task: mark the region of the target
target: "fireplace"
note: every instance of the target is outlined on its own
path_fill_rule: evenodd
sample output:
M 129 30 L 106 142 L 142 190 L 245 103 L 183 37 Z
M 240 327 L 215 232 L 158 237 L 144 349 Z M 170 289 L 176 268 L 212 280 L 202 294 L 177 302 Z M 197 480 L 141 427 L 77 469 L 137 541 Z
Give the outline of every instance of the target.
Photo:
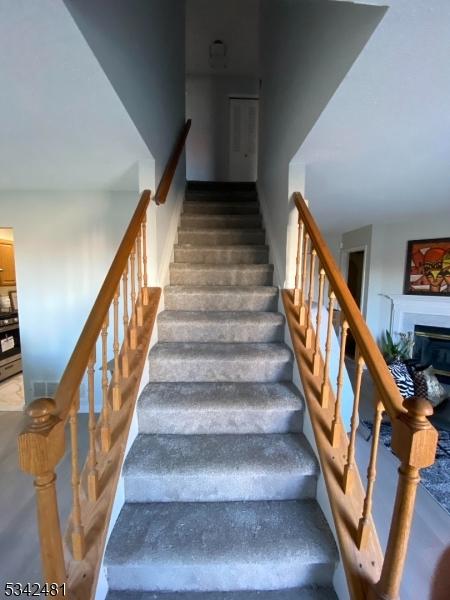
M 450 328 L 425 325 L 416 325 L 414 328 L 415 340 L 413 358 L 418 360 L 423 364 L 431 364 L 438 379 L 441 383 L 450 384 Z

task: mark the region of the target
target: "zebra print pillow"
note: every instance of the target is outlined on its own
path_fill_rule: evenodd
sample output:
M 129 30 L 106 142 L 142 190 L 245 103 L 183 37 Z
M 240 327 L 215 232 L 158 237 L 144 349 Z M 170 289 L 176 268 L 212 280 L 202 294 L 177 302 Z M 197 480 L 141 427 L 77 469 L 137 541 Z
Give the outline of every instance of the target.
M 401 394 L 404 399 L 408 398 L 415 395 L 414 383 L 410 375 L 406 366 L 403 362 L 399 361 L 393 361 L 388 367 Z

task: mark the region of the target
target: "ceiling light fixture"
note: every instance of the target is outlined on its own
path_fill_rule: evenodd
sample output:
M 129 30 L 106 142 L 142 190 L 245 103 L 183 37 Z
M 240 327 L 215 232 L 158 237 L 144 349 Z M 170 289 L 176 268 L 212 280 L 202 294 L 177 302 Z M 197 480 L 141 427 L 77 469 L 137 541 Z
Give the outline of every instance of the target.
M 221 40 L 216 40 L 210 44 L 209 49 L 209 63 L 211 68 L 215 70 L 222 70 L 227 68 L 226 59 L 227 51 L 227 47 L 225 43 Z

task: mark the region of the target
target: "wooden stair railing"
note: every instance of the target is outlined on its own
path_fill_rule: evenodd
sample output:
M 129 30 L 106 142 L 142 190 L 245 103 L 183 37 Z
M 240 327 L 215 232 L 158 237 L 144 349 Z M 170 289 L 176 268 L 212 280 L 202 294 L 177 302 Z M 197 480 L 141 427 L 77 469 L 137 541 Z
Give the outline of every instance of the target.
M 434 412 L 426 399 L 416 397 L 403 401 L 383 358 L 301 194 L 295 192 L 293 197 L 298 213 L 298 229 L 295 290 L 283 290 L 283 300 L 289 328 L 310 415 L 334 521 L 351 600 L 398 600 L 410 532 L 420 469 L 434 464 L 437 442 L 437 432 L 426 418 Z M 383 556 L 372 517 L 372 510 L 380 427 L 384 411 L 392 423 L 392 450 L 400 461 L 397 489 L 385 555 Z M 367 477 L 367 485 L 363 486 L 355 459 L 356 434 L 361 386 L 364 367 L 368 370 L 375 388 L 373 431 Z M 355 340 L 357 349 L 353 407 L 349 434 L 345 430 L 341 416 L 345 363 L 346 339 L 350 331 Z M 338 374 L 334 386 L 330 379 L 330 362 L 333 351 L 334 311 L 338 302 L 341 316 L 338 326 Z M 325 339 L 320 340 L 325 296 L 327 296 L 327 319 Z
M 150 191 L 144 191 L 142 195 L 59 384 L 54 398 L 39 398 L 27 406 L 28 421 L 18 438 L 19 463 L 22 470 L 34 476 L 43 579 L 46 583 L 59 585 L 59 595 L 76 600 L 89 600 L 94 598 L 117 486 L 124 458 L 127 440 L 162 289 L 148 286 L 147 257 L 147 211 L 151 198 Z M 71 455 L 72 510 L 65 533 L 61 533 L 56 484 L 56 468 L 69 448 Z M 87 383 L 88 425 L 88 448 L 86 462 L 80 472 L 78 443 L 80 390 L 84 377 Z M 189 120 L 182 131 L 159 186 L 160 193 L 158 205 L 165 202 L 190 126 Z M 96 415 L 96 364 L 101 370 L 101 408 Z M 108 338 L 112 329 L 113 359 L 108 362 Z M 70 434 L 70 447 L 66 443 L 66 427 Z M 107 376 L 110 368 L 113 376 Z

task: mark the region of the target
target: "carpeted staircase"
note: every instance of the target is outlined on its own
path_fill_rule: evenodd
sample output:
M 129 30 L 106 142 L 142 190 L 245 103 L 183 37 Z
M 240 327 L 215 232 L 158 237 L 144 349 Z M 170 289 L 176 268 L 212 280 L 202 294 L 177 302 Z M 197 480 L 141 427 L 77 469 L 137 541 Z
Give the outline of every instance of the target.
M 150 352 L 150 381 L 140 397 L 138 408 L 139 433 L 123 466 L 126 501 L 109 540 L 105 560 L 110 591 L 107 600 L 331 600 L 336 598 L 331 583 L 337 557 L 336 545 L 315 499 L 318 464 L 302 432 L 303 400 L 292 382 L 293 357 L 284 340 L 284 317 L 277 312 L 278 290 L 273 285 L 273 266 L 268 263 L 268 253 L 256 193 L 250 186 L 192 186 L 187 194 L 170 272 L 170 286 L 165 289 L 165 311 L 158 316 L 158 343 Z

